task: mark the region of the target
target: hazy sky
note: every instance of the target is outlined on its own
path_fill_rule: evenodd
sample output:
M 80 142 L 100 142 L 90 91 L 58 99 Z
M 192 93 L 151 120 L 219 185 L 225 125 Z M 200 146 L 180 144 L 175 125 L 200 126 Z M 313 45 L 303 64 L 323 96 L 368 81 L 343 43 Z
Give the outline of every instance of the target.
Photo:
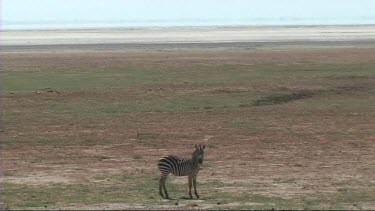
M 55 22 L 137 22 L 145 22 L 149 21 L 164 22 L 172 22 L 184 21 L 188 23 L 194 22 L 223 23 L 255 24 L 260 20 L 276 19 L 280 22 L 297 21 L 303 19 L 307 19 L 322 23 L 331 21 L 345 24 L 346 23 L 354 20 L 358 22 L 372 20 L 375 24 L 375 0 L 2 0 L 2 19 L 5 26 L 10 23 Z

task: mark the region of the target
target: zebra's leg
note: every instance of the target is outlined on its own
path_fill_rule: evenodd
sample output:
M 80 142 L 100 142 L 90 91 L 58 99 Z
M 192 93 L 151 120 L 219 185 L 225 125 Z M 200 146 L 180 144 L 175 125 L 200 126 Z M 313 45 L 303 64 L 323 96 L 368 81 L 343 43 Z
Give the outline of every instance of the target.
M 194 175 L 193 177 L 194 191 L 197 198 L 198 200 L 199 198 L 199 196 L 197 192 L 196 185 L 196 177 L 198 176 Z
M 192 176 L 189 175 L 188 177 L 189 183 L 189 194 L 191 200 L 193 197 L 191 192 L 192 186 Z
M 164 190 L 165 196 L 164 198 L 167 199 L 169 199 L 168 193 L 167 192 L 166 185 L 165 185 L 167 177 L 163 177 L 162 185 Z
M 163 199 L 164 197 L 164 196 L 162 192 L 163 188 L 163 183 L 165 180 L 163 176 L 162 176 L 160 180 L 159 181 L 159 194 L 160 194 Z

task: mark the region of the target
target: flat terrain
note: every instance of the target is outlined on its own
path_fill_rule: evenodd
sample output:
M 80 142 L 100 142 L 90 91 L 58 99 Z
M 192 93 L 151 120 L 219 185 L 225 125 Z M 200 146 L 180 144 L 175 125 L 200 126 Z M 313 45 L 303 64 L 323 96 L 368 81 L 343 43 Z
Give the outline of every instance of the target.
M 93 49 L 75 50 L 51 51 L 51 45 L 48 51 L 14 50 L 2 53 L 3 67 L 2 75 L 4 91 L 2 100 L 5 108 L 2 147 L 5 187 L 4 199 L 7 208 L 16 209 L 263 209 L 375 209 L 375 48 L 320 48 L 239 49 L 176 48 L 127 51 L 123 50 Z M 159 157 L 169 154 L 190 156 L 195 144 L 207 143 L 206 160 L 197 179 L 201 200 L 187 200 L 187 177 L 170 177 L 167 187 L 173 200 L 162 200 L 158 194 L 159 173 L 156 164 Z
M 41 45 L 69 45 L 100 44 L 157 44 L 194 43 L 222 43 L 275 42 L 328 41 L 366 41 L 369 45 L 374 46 L 375 36 L 375 25 L 363 25 L 361 26 L 294 26 L 284 27 L 266 26 L 232 27 L 160 27 L 138 28 L 119 28 L 97 29 L 91 29 L 43 30 L 36 31 L 30 30 L 24 31 L 20 30 L 2 31 L 2 35 L 0 38 L 0 44 L 8 46 Z

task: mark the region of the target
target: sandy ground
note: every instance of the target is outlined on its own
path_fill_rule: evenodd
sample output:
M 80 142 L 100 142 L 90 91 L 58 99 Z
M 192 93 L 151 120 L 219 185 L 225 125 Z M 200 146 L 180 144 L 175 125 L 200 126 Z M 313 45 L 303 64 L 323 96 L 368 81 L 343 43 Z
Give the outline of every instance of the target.
M 45 45 L 98 44 L 137 44 L 180 43 L 232 43 L 255 42 L 292 42 L 300 41 L 318 42 L 325 41 L 336 42 L 343 41 L 347 42 L 360 41 L 365 41 L 370 42 L 375 40 L 375 26 L 316 26 L 312 27 L 189 27 L 155 28 L 135 28 L 113 29 L 63 30 L 27 31 L 3 31 L 1 38 L 1 45 L 5 46 L 36 45 Z

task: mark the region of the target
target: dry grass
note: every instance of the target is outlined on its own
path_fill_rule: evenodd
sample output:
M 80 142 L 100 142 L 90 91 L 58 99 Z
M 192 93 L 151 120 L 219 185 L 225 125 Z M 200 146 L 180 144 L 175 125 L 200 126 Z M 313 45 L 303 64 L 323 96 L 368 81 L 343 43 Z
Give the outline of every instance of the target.
M 13 53 L 2 55 L 5 63 L 4 79 L 5 125 L 4 158 L 6 185 L 5 199 L 9 209 L 114 209 L 151 208 L 174 209 L 178 208 L 249 209 L 374 209 L 374 181 L 375 153 L 374 149 L 375 63 L 373 49 L 361 49 L 234 52 L 185 52 L 79 53 L 23 54 Z M 189 156 L 194 145 L 203 142 L 208 143 L 207 158 L 198 179 L 202 200 L 196 201 L 180 199 L 187 195 L 186 178 L 172 178 L 168 184 L 172 196 L 177 200 L 165 201 L 160 199 L 157 193 L 158 173 L 156 163 L 159 157 L 169 153 Z

